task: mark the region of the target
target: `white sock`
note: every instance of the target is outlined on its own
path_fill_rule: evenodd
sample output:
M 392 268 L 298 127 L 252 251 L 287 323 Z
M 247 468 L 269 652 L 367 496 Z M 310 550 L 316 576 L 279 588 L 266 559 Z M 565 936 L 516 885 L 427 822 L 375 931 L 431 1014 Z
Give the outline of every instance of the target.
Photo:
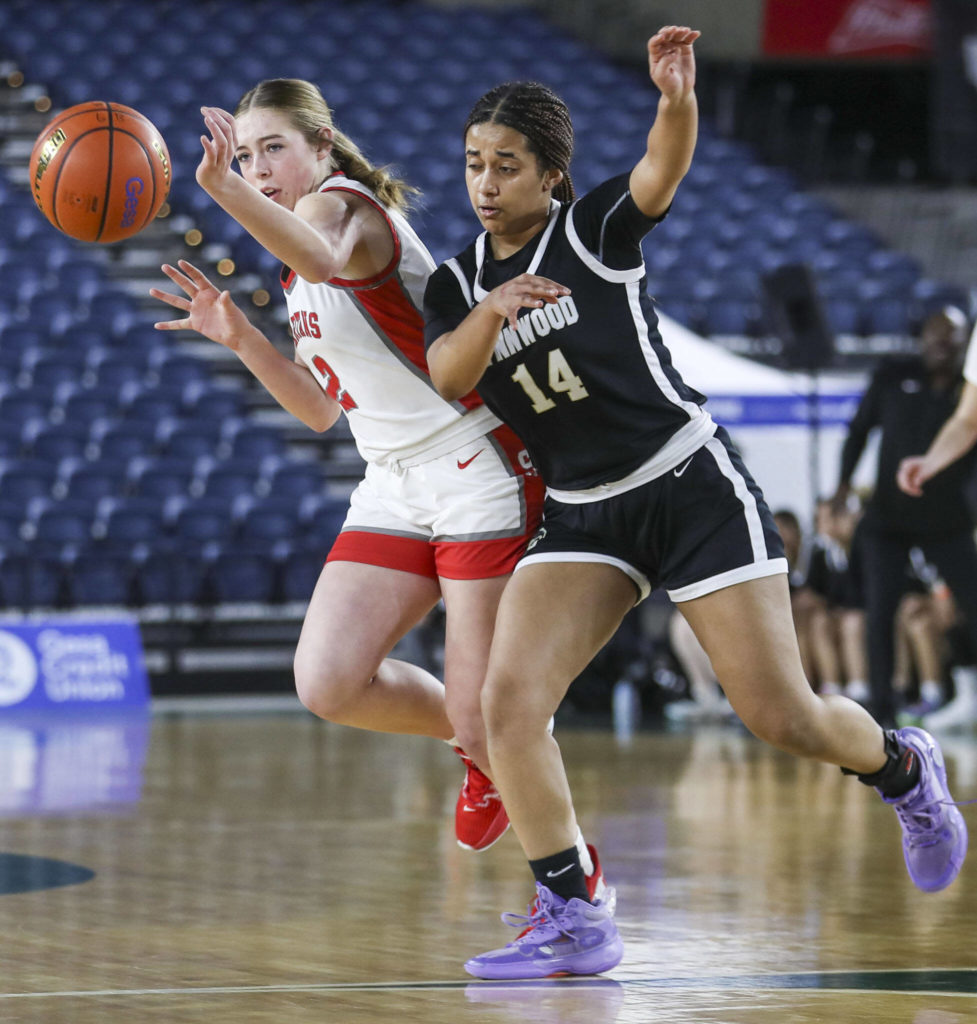
M 594 865 L 581 831 L 578 826 L 577 838 L 575 844 L 580 860 L 581 865 L 584 871 L 585 875 L 589 876 L 593 874 L 594 869 Z
M 963 698 L 971 702 L 977 703 L 977 669 L 970 666 L 959 666 L 951 670 L 956 692 L 956 700 Z
M 933 680 L 925 680 L 920 683 L 920 696 L 922 701 L 932 704 L 938 704 L 942 699 L 943 690 L 940 682 Z
M 454 748 L 460 746 L 456 736 L 452 736 L 451 738 L 444 741 L 450 746 Z

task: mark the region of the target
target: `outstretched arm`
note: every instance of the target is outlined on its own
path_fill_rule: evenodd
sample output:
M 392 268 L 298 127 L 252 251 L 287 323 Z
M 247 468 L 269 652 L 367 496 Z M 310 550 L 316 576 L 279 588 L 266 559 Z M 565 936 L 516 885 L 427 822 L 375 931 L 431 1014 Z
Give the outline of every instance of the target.
M 364 200 L 349 193 L 311 193 L 300 198 L 292 211 L 272 201 L 233 170 L 231 165 L 238 147 L 234 116 L 220 108 L 203 107 L 204 121 L 211 136 L 201 135 L 203 155 L 196 171 L 196 181 L 227 213 L 241 224 L 261 245 L 307 281 L 318 283 L 340 276 L 357 278 L 370 276 L 383 267 L 393 254 L 393 241 L 379 214 Z M 323 138 L 322 159 L 327 159 L 331 148 L 331 140 Z
M 152 287 L 150 295 L 186 314 L 182 319 L 158 322 L 154 326 L 160 330 L 193 330 L 233 351 L 284 409 L 314 430 L 321 432 L 333 425 L 341 413 L 340 405 L 325 393 L 305 366 L 289 360 L 276 349 L 267 337 L 252 324 L 226 291 L 219 291 L 202 272 L 188 262 L 181 260 L 178 268 L 165 264 L 161 269 L 185 294 L 179 296 Z
M 905 458 L 900 463 L 897 475 L 898 486 L 906 493 L 912 496 L 920 496 L 924 484 L 971 449 L 977 441 L 977 385 L 966 381 L 956 409 L 941 429 L 924 455 Z
M 647 43 L 650 77 L 661 92 L 656 117 L 648 136 L 646 153 L 632 171 L 630 181 L 631 195 L 638 208 L 649 217 L 660 217 L 668 208 L 679 184 L 690 167 L 697 137 L 698 111 L 695 93 L 695 62 L 692 45 L 701 33 L 688 27 L 668 26 L 659 30 Z

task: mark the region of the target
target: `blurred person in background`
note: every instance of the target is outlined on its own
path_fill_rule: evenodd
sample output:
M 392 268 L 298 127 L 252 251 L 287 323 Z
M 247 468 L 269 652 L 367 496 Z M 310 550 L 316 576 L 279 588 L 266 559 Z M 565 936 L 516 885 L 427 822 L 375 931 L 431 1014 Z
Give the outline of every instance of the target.
M 877 368 L 851 422 L 842 453 L 839 484 L 834 499 L 836 507 L 843 506 L 849 495 L 851 478 L 873 428 L 881 428 L 876 482 L 861 525 L 860 551 L 865 598 L 871 707 L 878 720 L 887 726 L 895 722 L 894 672 L 896 613 L 904 591 L 905 569 L 911 548 L 919 547 L 947 584 L 966 623 L 972 646 L 977 650 L 977 552 L 972 515 L 963 491 L 977 461 L 977 453 L 972 449 L 930 481 L 918 497 L 897 486 L 897 473 L 903 458 L 927 449 L 956 408 L 964 384 L 960 366 L 969 323 L 961 310 L 949 306 L 928 316 L 920 330 L 918 356 L 887 359 Z M 959 667 L 953 675 L 962 714 L 977 706 L 977 671 L 971 666 Z M 946 725 L 947 717 L 941 708 L 935 720 L 926 719 L 926 725 Z

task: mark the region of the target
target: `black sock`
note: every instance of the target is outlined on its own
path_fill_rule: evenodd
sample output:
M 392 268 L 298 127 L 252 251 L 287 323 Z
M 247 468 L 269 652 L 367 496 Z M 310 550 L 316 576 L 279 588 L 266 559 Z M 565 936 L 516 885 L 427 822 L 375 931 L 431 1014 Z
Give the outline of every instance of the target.
M 920 773 L 919 759 L 915 750 L 900 743 L 894 730 L 885 730 L 884 735 L 884 751 L 887 759 L 882 769 L 870 774 L 859 774 L 852 770 L 842 768 L 843 773 L 856 775 L 860 782 L 878 789 L 886 797 L 890 799 L 903 795 L 918 784 Z
M 577 898 L 590 902 L 586 884 L 586 876 L 580 863 L 579 854 L 575 846 L 564 851 L 536 860 L 528 861 L 537 881 L 565 900 Z

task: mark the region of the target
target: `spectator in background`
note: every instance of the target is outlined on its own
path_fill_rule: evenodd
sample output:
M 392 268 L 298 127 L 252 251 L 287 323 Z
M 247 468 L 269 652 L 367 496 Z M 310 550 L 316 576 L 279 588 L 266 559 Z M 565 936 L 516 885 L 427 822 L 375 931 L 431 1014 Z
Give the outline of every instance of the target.
M 947 633 L 957 618 L 954 602 L 945 584 L 919 548 L 912 548 L 907 566 L 907 590 L 897 612 L 894 689 L 904 697 L 905 707 L 898 717 L 901 722 L 916 722 L 945 703 L 943 682 Z M 909 704 L 905 697 L 916 689 L 916 703 Z
M 792 614 L 803 667 L 807 680 L 816 679 L 816 669 L 812 652 L 811 633 L 811 617 L 817 603 L 816 599 L 806 582 L 805 550 L 803 532 L 797 515 L 789 509 L 781 509 L 772 514 L 783 542 L 788 565 L 788 583 Z
M 977 328 L 975 328 L 969 343 L 963 369 L 964 384 L 957 405 L 923 455 L 911 455 L 902 459 L 897 470 L 897 483 L 904 493 L 917 499 L 924 496 L 923 486 L 963 457 L 972 455 L 977 438 Z M 977 723 L 977 672 L 960 668 L 954 674 L 956 694 L 954 699 L 930 719 L 938 728 Z M 972 647 L 974 633 L 971 629 L 964 644 Z
M 895 716 L 893 681 L 896 612 L 904 590 L 905 567 L 910 549 L 919 546 L 947 583 L 966 622 L 972 641 L 977 640 L 977 556 L 971 514 L 964 497 L 964 483 L 974 464 L 973 450 L 934 480 L 920 497 L 911 497 L 896 485 L 897 468 L 904 457 L 927 448 L 955 408 L 963 382 L 960 367 L 968 320 L 961 311 L 950 306 L 928 317 L 921 328 L 919 356 L 887 360 L 877 369 L 852 420 L 842 454 L 839 483 L 834 502 L 842 507 L 849 496 L 851 478 L 872 428 L 881 427 L 877 481 L 865 512 L 861 542 L 872 709 L 884 726 L 893 723 Z M 977 674 L 970 668 L 956 684 L 977 702 Z
M 862 509 L 850 501 L 839 508 L 829 501 L 821 500 L 816 509 L 816 540 L 811 552 L 806 582 L 814 598 L 809 623 L 812 656 L 821 693 L 841 693 L 865 705 L 870 697 L 866 648 L 864 600 L 854 541 Z

